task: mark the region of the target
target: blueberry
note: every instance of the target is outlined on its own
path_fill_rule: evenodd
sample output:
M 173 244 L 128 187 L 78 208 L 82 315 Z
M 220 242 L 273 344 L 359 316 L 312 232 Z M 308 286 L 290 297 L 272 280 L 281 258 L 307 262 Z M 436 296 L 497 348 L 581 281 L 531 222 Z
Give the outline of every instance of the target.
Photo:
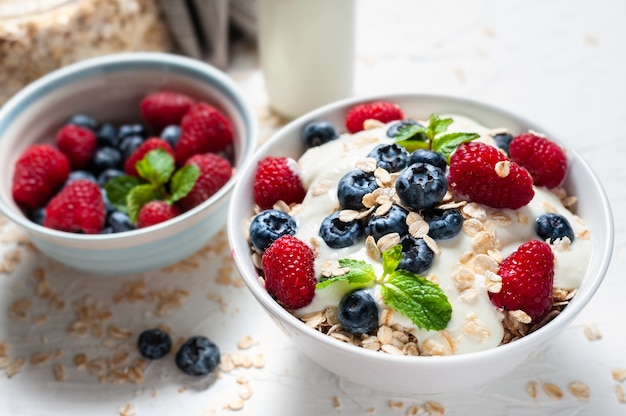
M 98 124 L 96 120 L 92 116 L 85 114 L 79 113 L 71 116 L 67 123 L 70 124 L 82 127 L 87 128 L 95 132 L 97 130 Z
M 402 246 L 402 257 L 400 262 L 398 265 L 398 269 L 406 270 L 416 274 L 420 274 L 429 269 L 434 259 L 434 252 L 429 248 L 424 239 L 421 238 L 417 239 L 410 235 L 406 235 L 401 238 L 400 243 Z
M 275 240 L 284 235 L 295 235 L 296 231 L 296 222 L 290 215 L 282 211 L 271 209 L 263 211 L 254 217 L 249 228 L 251 242 L 258 250 L 263 251 L 267 249 Z
M 429 150 L 423 149 L 419 149 L 414 151 L 409 155 L 407 165 L 409 166 L 415 163 L 426 163 L 430 164 L 439 168 L 445 172 L 447 167 L 447 162 L 443 155 L 439 153 Z
M 70 173 L 67 180 L 66 179 L 65 185 L 66 185 L 76 180 L 82 179 L 86 179 L 91 181 L 97 183 L 95 176 L 91 173 L 87 171 L 83 170 L 77 170 L 70 172 Z
M 367 156 L 373 158 L 377 161 L 377 166 L 382 168 L 390 172 L 396 172 L 404 169 L 407 165 L 408 153 L 406 149 L 394 143 L 392 144 L 382 144 L 375 147 Z
M 339 321 L 345 331 L 354 334 L 363 334 L 371 332 L 378 327 L 379 315 L 378 305 L 370 293 L 364 289 L 359 289 L 344 295 L 339 304 L 337 315 Z
M 108 197 L 105 189 L 101 188 L 103 200 L 105 206 L 106 214 L 109 215 L 113 213 L 116 209 L 115 207 L 110 201 Z
M 107 217 L 107 225 L 112 228 L 114 233 L 129 231 L 136 229 L 136 227 L 130 220 L 129 215 L 120 211 L 114 211 Z
M 549 239 L 550 243 L 554 242 L 565 237 L 569 238 L 570 242 L 574 242 L 574 232 L 568 220 L 560 214 L 548 213 L 540 216 L 536 219 L 535 226 L 535 230 L 538 236 L 544 241 Z
M 186 342 L 182 344 L 175 357 L 175 361 L 178 368 L 187 374 L 197 376 L 207 375 L 216 369 L 220 362 L 220 353 L 219 348 L 215 344 L 205 337 L 201 336 L 190 337 Z
M 126 175 L 126 174 L 123 170 L 113 168 L 109 168 L 102 171 L 98 176 L 97 181 L 100 187 L 104 187 L 109 180 L 113 178 Z
M 437 240 L 450 239 L 456 236 L 460 231 L 463 225 L 463 217 L 460 211 L 456 209 L 449 209 L 445 210 L 435 209 L 425 210 L 422 213 L 423 218 L 429 225 L 429 230 L 428 235 L 432 238 Z
M 170 352 L 172 345 L 171 337 L 164 331 L 154 328 L 156 329 L 149 329 L 142 332 L 139 336 L 137 342 L 137 346 L 140 353 L 143 357 L 150 359 L 158 359 L 163 357 Z
M 441 202 L 447 191 L 448 185 L 444 171 L 432 165 L 424 163 L 415 163 L 402 171 L 396 181 L 395 188 L 398 195 L 404 204 L 415 210 L 433 207 Z
M 43 226 L 46 214 L 46 210 L 44 206 L 40 208 L 34 209 L 30 211 L 27 213 L 27 217 L 33 222 L 39 225 Z
M 181 130 L 180 126 L 176 125 L 168 125 L 162 130 L 160 134 L 160 138 L 164 140 L 174 149 L 179 141 Z
M 92 157 L 90 168 L 96 175 L 100 175 L 100 173 L 108 169 L 120 169 L 122 165 L 122 156 L 119 150 L 115 148 L 111 147 L 100 147 L 102 148 L 97 148 Z
M 398 121 L 390 125 L 386 133 L 387 137 L 394 138 L 403 127 L 412 125 L 418 127 L 424 127 L 419 123 L 411 119 L 404 120 Z M 427 140 L 426 136 L 421 133 L 423 137 L 423 141 Z
M 496 146 L 497 147 L 505 151 L 508 156 L 509 154 L 509 148 L 510 144 L 514 137 L 513 135 L 506 133 L 500 133 L 493 136 L 494 141 Z
M 339 210 L 324 218 L 320 226 L 319 235 L 329 247 L 337 249 L 351 246 L 363 238 L 364 234 L 364 228 L 362 223 L 360 220 L 356 220 L 345 222 L 340 220 L 339 215 Z
M 144 140 L 143 136 L 137 135 L 132 135 L 122 139 L 119 146 L 119 150 L 121 153 L 123 160 L 126 160 L 140 147 Z
M 337 194 L 338 200 L 343 208 L 348 209 L 360 210 L 364 208 L 362 201 L 363 196 L 372 192 L 378 188 L 375 177 L 370 173 L 359 170 L 354 170 L 345 174 L 338 183 Z
M 117 135 L 119 140 L 122 140 L 127 137 L 134 136 L 139 136 L 145 138 L 147 134 L 147 130 L 143 125 L 139 124 L 124 124 L 119 126 Z
M 314 121 L 307 124 L 304 128 L 302 135 L 303 142 L 306 148 L 316 147 L 336 139 L 340 136 L 334 126 L 328 122 L 324 121 Z
M 381 237 L 387 234 L 396 232 L 402 236 L 408 232 L 408 227 L 406 223 L 407 214 L 406 210 L 396 205 L 393 205 L 388 212 L 382 215 L 373 214 L 370 218 L 365 228 L 365 234 L 373 236 L 376 241 Z
M 118 147 L 120 139 L 117 135 L 117 129 L 113 124 L 109 123 L 104 123 L 98 130 L 96 134 L 98 147 Z

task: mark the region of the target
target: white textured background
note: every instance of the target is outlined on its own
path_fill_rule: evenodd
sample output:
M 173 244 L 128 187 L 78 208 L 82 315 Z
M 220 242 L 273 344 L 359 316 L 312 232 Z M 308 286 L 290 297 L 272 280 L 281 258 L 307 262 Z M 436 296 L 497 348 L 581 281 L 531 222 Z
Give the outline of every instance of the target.
M 623 122 L 626 117 L 626 3 L 621 0 L 443 1 L 403 0 L 357 0 L 357 70 L 355 76 L 355 94 L 409 91 L 461 95 L 498 105 L 532 120 L 569 141 L 582 153 L 607 188 L 615 216 L 616 240 L 613 261 L 602 287 L 580 317 L 539 355 L 501 381 L 462 394 L 421 397 L 392 397 L 339 379 L 301 355 L 257 305 L 243 286 L 217 283 L 219 266 L 229 266 L 228 252 L 213 252 L 195 257 L 199 267 L 175 274 L 156 272 L 149 275 L 100 278 L 79 275 L 20 246 L 21 261 L 14 272 L 0 274 L 0 341 L 9 340 L 12 358 L 62 348 L 62 354 L 53 360 L 67 368 L 67 382 L 54 382 L 50 363 L 37 368 L 27 363 L 20 373 L 9 379 L 0 371 L 0 415 L 116 415 L 128 403 L 137 415 L 174 415 L 199 416 L 236 413 L 243 415 L 405 415 L 411 406 L 420 406 L 431 400 L 443 405 L 446 415 L 626 415 L 626 403 L 619 403 L 614 388 L 626 385 L 611 378 L 611 370 L 626 367 L 626 328 L 624 302 L 626 293 L 624 237 L 626 199 L 624 161 L 626 143 Z M 149 325 L 167 323 L 176 337 L 202 333 L 214 339 L 225 353 L 264 354 L 264 368 L 239 368 L 223 375 L 210 386 L 200 385 L 178 375 L 170 359 L 150 365 L 143 385 L 102 383 L 71 365 L 75 352 L 85 352 L 91 357 L 111 355 L 98 338 L 69 338 L 65 330 L 75 317 L 71 300 L 89 296 L 107 306 L 123 284 L 143 279 L 150 284 L 150 290 L 184 288 L 191 296 L 167 317 L 154 316 L 154 302 L 117 303 L 107 324 L 117 324 L 137 332 Z M 275 128 L 267 114 L 263 81 L 253 49 L 240 47 L 229 71 L 259 111 L 265 136 Z M 45 267 L 51 287 L 70 303 L 63 312 L 50 312 L 47 302 L 34 296 L 36 282 L 32 270 Z M 529 381 L 557 384 L 564 392 L 562 400 L 550 399 L 542 390 L 534 400 L 524 391 Z M 5 310 L 17 299 L 30 296 L 34 300 L 25 321 L 10 319 Z M 223 408 L 238 395 L 239 379 L 248 383 L 254 393 L 239 413 Z M 569 383 L 583 380 L 591 389 L 590 401 L 579 401 L 566 391 Z M 10 253 L 16 246 L 10 239 L 12 225 L 0 228 L 1 250 Z M 250 335 L 256 344 L 249 350 L 238 350 L 237 340 Z M 599 340 L 589 341 L 583 328 L 594 327 L 602 334 Z M 33 324 L 33 317 L 48 314 L 46 324 Z M 116 343 L 118 349 L 132 348 L 132 341 Z M 208 298 L 216 293 L 226 301 L 223 305 Z

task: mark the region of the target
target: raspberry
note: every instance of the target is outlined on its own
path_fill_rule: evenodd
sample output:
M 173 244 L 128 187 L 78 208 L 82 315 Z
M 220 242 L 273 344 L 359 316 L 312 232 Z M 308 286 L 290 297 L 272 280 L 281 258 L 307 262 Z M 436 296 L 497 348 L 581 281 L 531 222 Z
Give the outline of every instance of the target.
M 190 192 L 183 198 L 179 202 L 184 210 L 189 210 L 205 201 L 225 185 L 232 176 L 233 170 L 228 160 L 214 153 L 207 153 L 192 156 L 187 160 L 186 165 L 196 165 L 201 172 Z
M 396 120 L 401 120 L 404 118 L 404 114 L 398 106 L 390 102 L 384 101 L 378 101 L 376 102 L 366 103 L 357 105 L 351 108 L 348 112 L 345 119 L 346 127 L 350 133 L 355 133 L 364 129 L 363 124 L 365 120 L 374 119 L 386 123 Z
M 124 170 L 128 175 L 137 176 L 139 175 L 136 169 L 136 163 L 142 159 L 149 151 L 155 150 L 160 148 L 166 151 L 174 158 L 174 153 L 170 145 L 164 140 L 155 136 L 144 141 L 130 156 L 124 163 Z
M 219 152 L 227 149 L 233 143 L 233 136 L 230 122 L 223 113 L 214 107 L 206 103 L 200 103 L 197 104 L 186 114 L 181 123 L 181 131 L 179 140 L 176 149 L 176 161 L 179 166 L 185 163 L 187 159 L 195 154 L 214 152 Z
M 254 201 L 263 209 L 271 208 L 277 201 L 282 200 L 288 204 L 301 202 L 304 199 L 305 191 L 298 173 L 297 172 L 297 165 L 294 160 L 286 157 L 273 157 L 269 156 L 259 161 L 255 175 L 255 180 L 253 185 Z
M 55 196 L 50 201 L 46 207 L 46 213 L 44 222 L 44 226 L 62 231 L 73 232 L 80 232 L 88 234 L 97 234 L 102 231 L 105 221 L 106 211 L 101 189 L 93 181 L 86 179 L 78 179 L 68 184 Z
M 519 246 L 517 250 L 504 259 L 500 266 L 498 273 L 502 279 L 502 289 L 497 293 L 490 293 L 490 299 L 495 306 L 509 310 L 521 310 L 530 316 L 534 323 L 544 317 L 552 309 L 552 301 L 554 270 L 554 256 L 549 244 L 536 240 L 531 240 Z
M 72 169 L 77 170 L 85 168 L 89 163 L 97 144 L 96 135 L 92 130 L 75 125 L 69 124 L 62 127 L 58 132 L 56 136 L 56 145 L 61 152 L 66 155 L 69 160 Z
M 460 145 L 451 157 L 448 180 L 450 188 L 470 201 L 487 205 L 491 207 L 517 209 L 529 203 L 534 196 L 534 192 L 532 179 L 528 172 L 515 163 L 510 161 L 504 154 L 494 147 L 480 142 L 471 142 Z
M 194 100 L 189 96 L 179 93 L 164 91 L 150 94 L 143 99 L 140 104 L 140 115 L 143 121 L 151 127 L 155 133 L 160 133 L 165 126 L 172 125 L 178 125 L 189 110 L 194 104 Z
M 43 207 L 59 188 L 67 179 L 70 173 L 70 162 L 64 154 L 50 145 L 32 145 L 22 153 L 16 163 L 12 181 L 12 196 L 17 204 L 28 209 Z
M 181 213 L 181 210 L 176 205 L 172 205 L 162 200 L 153 200 L 143 205 L 139 211 L 137 222 L 137 227 L 142 228 L 157 224 L 168 220 L 175 217 Z
M 311 248 L 302 241 L 290 235 L 284 235 L 277 239 L 264 253 L 262 259 L 266 290 L 279 303 L 287 309 L 296 309 L 306 306 L 312 301 L 315 291 L 316 280 L 314 269 L 314 254 Z
M 511 160 L 528 170 L 533 179 L 535 185 L 553 188 L 560 186 L 565 177 L 568 165 L 566 157 L 561 147 L 555 143 L 545 138 L 537 136 L 531 133 L 525 133 L 517 136 L 510 142 L 509 151 Z

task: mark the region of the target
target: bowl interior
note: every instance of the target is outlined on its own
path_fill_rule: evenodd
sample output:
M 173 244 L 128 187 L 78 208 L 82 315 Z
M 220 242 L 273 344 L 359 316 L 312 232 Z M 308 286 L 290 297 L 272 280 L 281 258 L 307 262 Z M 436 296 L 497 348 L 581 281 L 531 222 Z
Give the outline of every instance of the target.
M 543 128 L 522 118 L 491 106 L 465 99 L 433 95 L 405 94 L 389 96 L 376 96 L 345 100 L 321 108 L 305 115 L 287 125 L 261 147 L 246 166 L 233 192 L 233 199 L 239 203 L 231 205 L 228 220 L 229 237 L 235 261 L 247 285 L 258 300 L 286 332 L 323 366 L 357 381 L 364 375 L 328 358 L 329 351 L 317 354 L 314 349 L 330 349 L 351 361 L 356 360 L 371 367 L 372 362 L 383 363 L 390 368 L 396 367 L 400 373 L 404 367 L 435 368 L 439 371 L 447 367 L 458 379 L 457 385 L 462 382 L 471 382 L 471 377 L 466 376 L 458 378 L 458 372 L 468 370 L 463 364 L 482 362 L 484 358 L 501 357 L 502 370 L 510 369 L 539 344 L 547 340 L 571 321 L 591 298 L 602 281 L 609 263 L 613 244 L 613 225 L 610 207 L 604 190 L 593 172 L 576 151 L 563 141 Z M 489 350 L 473 353 L 439 357 L 401 357 L 370 351 L 337 341 L 308 327 L 276 303 L 259 284 L 247 241 L 247 223 L 253 213 L 252 184 L 257 162 L 265 156 L 287 156 L 297 159 L 304 150 L 300 137 L 304 125 L 313 120 L 325 120 L 330 122 L 340 131 L 345 131 L 344 118 L 348 109 L 356 103 L 384 99 L 398 104 L 409 118 L 425 120 L 433 113 L 463 115 L 474 119 L 488 127 L 504 127 L 513 133 L 526 131 L 530 129 L 543 133 L 566 148 L 570 164 L 568 175 L 564 184 L 569 193 L 580 197 L 576 208 L 579 215 L 586 220 L 593 234 L 591 259 L 578 294 L 558 317 L 545 327 L 517 341 Z M 379 383 L 367 381 L 364 383 L 380 388 L 386 383 L 397 391 L 406 380 L 396 374 L 396 378 L 382 376 Z M 446 376 L 440 380 L 432 383 L 432 392 L 444 391 L 455 386 Z M 494 377 L 501 373 L 490 364 L 487 373 L 476 375 L 476 379 Z M 422 385 L 422 392 L 428 392 L 430 387 Z M 382 366 L 380 375 L 385 373 Z M 317 345 L 309 348 L 307 344 Z
M 84 113 L 92 115 L 100 122 L 126 123 L 140 121 L 139 103 L 143 97 L 149 93 L 161 90 L 170 90 L 187 94 L 197 100 L 203 100 L 223 111 L 232 123 L 234 138 L 234 163 L 237 168 L 252 153 L 256 140 L 256 122 L 252 112 L 241 98 L 233 81 L 220 71 L 199 61 L 170 54 L 154 53 L 130 53 L 110 55 L 81 62 L 56 71 L 31 84 L 15 96 L 0 111 L 0 166 L 8 167 L 9 173 L 20 154 L 31 144 L 45 142 L 53 143 L 56 131 L 74 113 Z M 14 202 L 11 196 L 12 173 L 0 177 L 0 209 L 21 225 L 47 235 L 60 233 L 36 225 L 26 219 Z M 220 199 L 232 189 L 235 177 L 210 200 Z M 71 235 L 72 238 L 87 239 L 107 239 L 111 236 L 99 236 Z M 202 208 L 197 208 L 182 215 L 180 220 L 185 219 Z M 142 232 L 138 230 L 126 234 Z M 210 204 L 207 200 L 203 206 Z

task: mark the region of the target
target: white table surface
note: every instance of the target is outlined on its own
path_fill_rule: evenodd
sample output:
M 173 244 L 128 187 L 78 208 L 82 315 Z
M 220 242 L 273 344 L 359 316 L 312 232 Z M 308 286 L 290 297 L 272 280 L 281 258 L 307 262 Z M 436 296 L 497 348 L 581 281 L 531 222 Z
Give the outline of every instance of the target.
M 302 355 L 259 307 L 240 280 L 231 263 L 223 234 L 211 246 L 170 271 L 106 278 L 79 274 L 35 253 L 8 222 L 0 225 L 0 258 L 19 254 L 16 264 L 0 273 L 0 342 L 7 340 L 10 360 L 26 359 L 21 371 L 11 377 L 0 369 L 0 415 L 174 415 L 201 416 L 231 414 L 252 415 L 386 415 L 427 414 L 435 402 L 449 415 L 626 415 L 626 403 L 619 402 L 616 388 L 626 390 L 626 383 L 614 379 L 612 371 L 626 368 L 626 315 L 623 310 L 626 281 L 622 273 L 626 266 L 624 159 L 626 144 L 623 122 L 626 115 L 626 4 L 622 0 L 466 1 L 357 0 L 357 68 L 355 76 L 355 95 L 405 91 L 455 94 L 489 102 L 525 116 L 559 135 L 581 151 L 607 189 L 615 217 L 616 240 L 612 263 L 597 296 L 558 339 L 502 380 L 460 394 L 400 397 L 373 391 L 336 377 Z M 171 357 L 149 364 L 143 384 L 102 382 L 73 363 L 75 354 L 85 353 L 89 359 L 111 360 L 115 353 L 127 351 L 135 358 L 134 342 L 139 331 L 157 324 L 168 324 L 175 339 L 201 333 L 216 341 L 225 356 L 234 357 L 240 365 L 209 383 L 181 376 Z M 237 50 L 229 71 L 258 111 L 264 139 L 279 125 L 270 114 L 254 49 L 245 44 Z M 78 337 L 68 334 L 68 328 L 76 319 L 80 302 L 111 311 L 111 316 L 91 319 L 105 330 Z M 141 301 L 114 300 L 125 285 L 146 281 Z M 159 303 L 177 290 L 185 291 L 180 304 L 172 303 L 168 313 L 160 317 Z M 579 400 L 568 391 L 569 384 L 579 381 L 590 387 L 590 400 Z M 105 333 L 112 325 L 132 331 L 131 338 L 111 340 Z M 42 269 L 55 297 L 39 293 L 37 275 Z M 560 399 L 550 398 L 542 388 L 551 382 L 564 392 Z M 19 299 L 28 299 L 21 319 L 8 313 Z M 230 409 L 246 387 L 252 394 L 238 411 Z M 49 354 L 49 360 L 38 367 L 30 362 L 35 353 Z M 65 381 L 54 381 L 54 363 L 65 369 Z M 540 389 L 534 398 L 527 393 L 527 385 L 535 381 Z M 54 299 L 65 301 L 65 308 L 53 308 Z M 249 336 L 253 346 L 237 345 Z

